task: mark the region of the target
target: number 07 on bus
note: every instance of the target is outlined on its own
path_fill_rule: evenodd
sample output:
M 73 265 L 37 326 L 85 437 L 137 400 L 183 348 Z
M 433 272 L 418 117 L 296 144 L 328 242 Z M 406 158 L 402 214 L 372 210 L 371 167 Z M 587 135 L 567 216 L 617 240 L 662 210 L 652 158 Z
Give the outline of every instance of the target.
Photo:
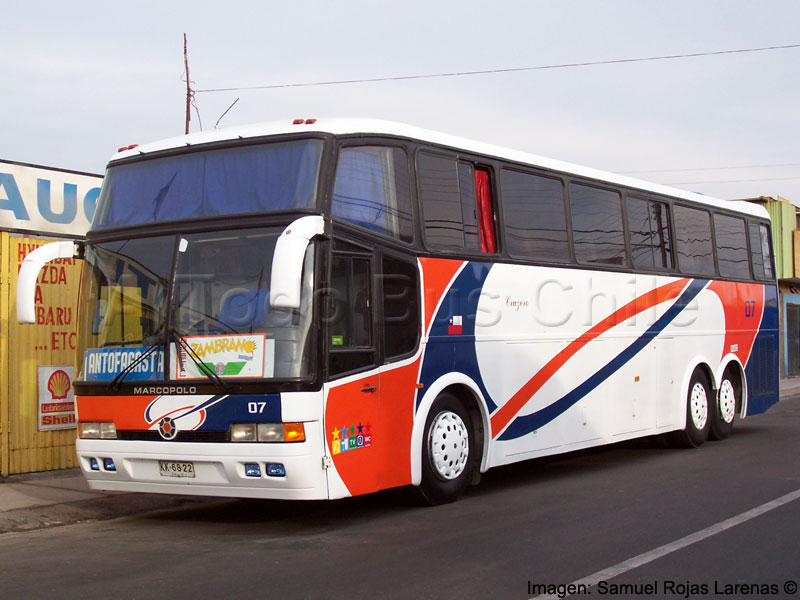
M 201 133 L 149 145 L 124 147 L 110 162 L 86 241 L 47 244 L 25 258 L 18 284 L 18 319 L 32 321 L 37 273 L 51 259 L 76 256 L 83 259 L 76 383 L 79 463 L 93 489 L 281 499 L 335 499 L 409 484 L 432 504 L 453 501 L 484 472 L 498 465 L 658 434 L 678 446 L 693 447 L 730 436 L 736 420 L 763 412 L 778 400 L 778 300 L 768 215 L 763 208 L 743 202 L 724 201 L 387 121 L 299 119 L 292 123 L 275 123 Z

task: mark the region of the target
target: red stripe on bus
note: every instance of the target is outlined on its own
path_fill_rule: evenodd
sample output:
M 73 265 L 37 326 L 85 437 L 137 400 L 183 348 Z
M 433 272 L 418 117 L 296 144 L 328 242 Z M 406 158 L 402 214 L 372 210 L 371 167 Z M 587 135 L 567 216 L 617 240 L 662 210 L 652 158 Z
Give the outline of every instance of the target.
M 591 340 L 595 339 L 613 327 L 652 307 L 677 297 L 690 280 L 684 278 L 659 287 L 636 298 L 598 323 L 563 349 L 545 365 L 502 406 L 491 416 L 492 439 L 496 438 L 524 406 L 553 375 L 572 357 Z
M 763 284 L 714 281 L 707 288 L 718 296 L 722 304 L 725 317 L 725 337 L 721 359 L 729 353 L 736 354 L 743 367 L 747 365 L 755 338 L 759 330 L 765 305 L 765 288 Z
M 159 396 L 150 395 L 142 396 L 77 396 L 75 400 L 80 421 L 99 421 L 114 422 L 117 429 L 144 430 L 148 429 L 152 423 L 148 423 L 144 417 L 147 406 Z
M 452 281 L 465 261 L 458 260 L 419 258 L 423 272 L 423 289 L 425 312 L 424 332 L 429 332 L 436 309 L 441 299 L 449 288 Z

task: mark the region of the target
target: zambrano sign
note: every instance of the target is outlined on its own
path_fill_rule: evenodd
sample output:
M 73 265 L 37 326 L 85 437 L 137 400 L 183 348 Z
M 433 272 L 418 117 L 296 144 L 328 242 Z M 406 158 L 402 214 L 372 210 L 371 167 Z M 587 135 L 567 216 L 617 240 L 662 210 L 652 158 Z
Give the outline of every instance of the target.
M 55 234 L 72 237 L 85 235 L 93 217 L 103 177 L 98 175 L 25 164 L 0 159 L 0 230 Z

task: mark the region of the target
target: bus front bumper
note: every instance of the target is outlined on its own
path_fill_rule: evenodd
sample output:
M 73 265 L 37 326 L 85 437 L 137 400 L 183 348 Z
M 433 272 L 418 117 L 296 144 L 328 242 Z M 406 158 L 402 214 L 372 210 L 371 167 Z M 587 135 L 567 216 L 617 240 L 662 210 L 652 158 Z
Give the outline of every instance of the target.
M 251 498 L 309 500 L 328 498 L 327 478 L 323 460 L 324 453 L 322 428 L 318 422 L 306 423 L 306 441 L 294 443 L 216 443 L 131 441 L 96 439 L 79 439 L 77 443 L 78 461 L 91 489 L 101 490 Z

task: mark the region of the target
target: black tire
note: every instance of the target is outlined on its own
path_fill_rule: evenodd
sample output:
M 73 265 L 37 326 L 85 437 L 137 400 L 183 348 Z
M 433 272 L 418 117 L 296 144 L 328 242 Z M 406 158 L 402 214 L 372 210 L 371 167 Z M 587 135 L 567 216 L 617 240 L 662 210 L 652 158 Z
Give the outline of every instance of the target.
M 735 418 L 736 410 L 739 404 L 740 392 L 740 388 L 736 379 L 732 378 L 730 374 L 726 372 L 723 378 L 712 405 L 710 412 L 710 428 L 709 439 L 714 440 L 722 440 L 727 438 L 732 432 Z
M 707 377 L 701 369 L 697 369 L 693 374 L 690 382 L 686 400 L 686 425 L 683 430 L 672 432 L 669 436 L 669 441 L 675 446 L 687 448 L 693 448 L 702 445 L 708 438 L 711 426 L 710 414 L 714 403 L 710 385 Z
M 426 420 L 422 443 L 422 477 L 420 485 L 417 489 L 423 500 L 428 504 L 435 505 L 453 502 L 464 491 L 471 481 L 474 461 L 474 434 L 468 412 L 458 398 L 448 393 L 443 393 L 434 402 Z

